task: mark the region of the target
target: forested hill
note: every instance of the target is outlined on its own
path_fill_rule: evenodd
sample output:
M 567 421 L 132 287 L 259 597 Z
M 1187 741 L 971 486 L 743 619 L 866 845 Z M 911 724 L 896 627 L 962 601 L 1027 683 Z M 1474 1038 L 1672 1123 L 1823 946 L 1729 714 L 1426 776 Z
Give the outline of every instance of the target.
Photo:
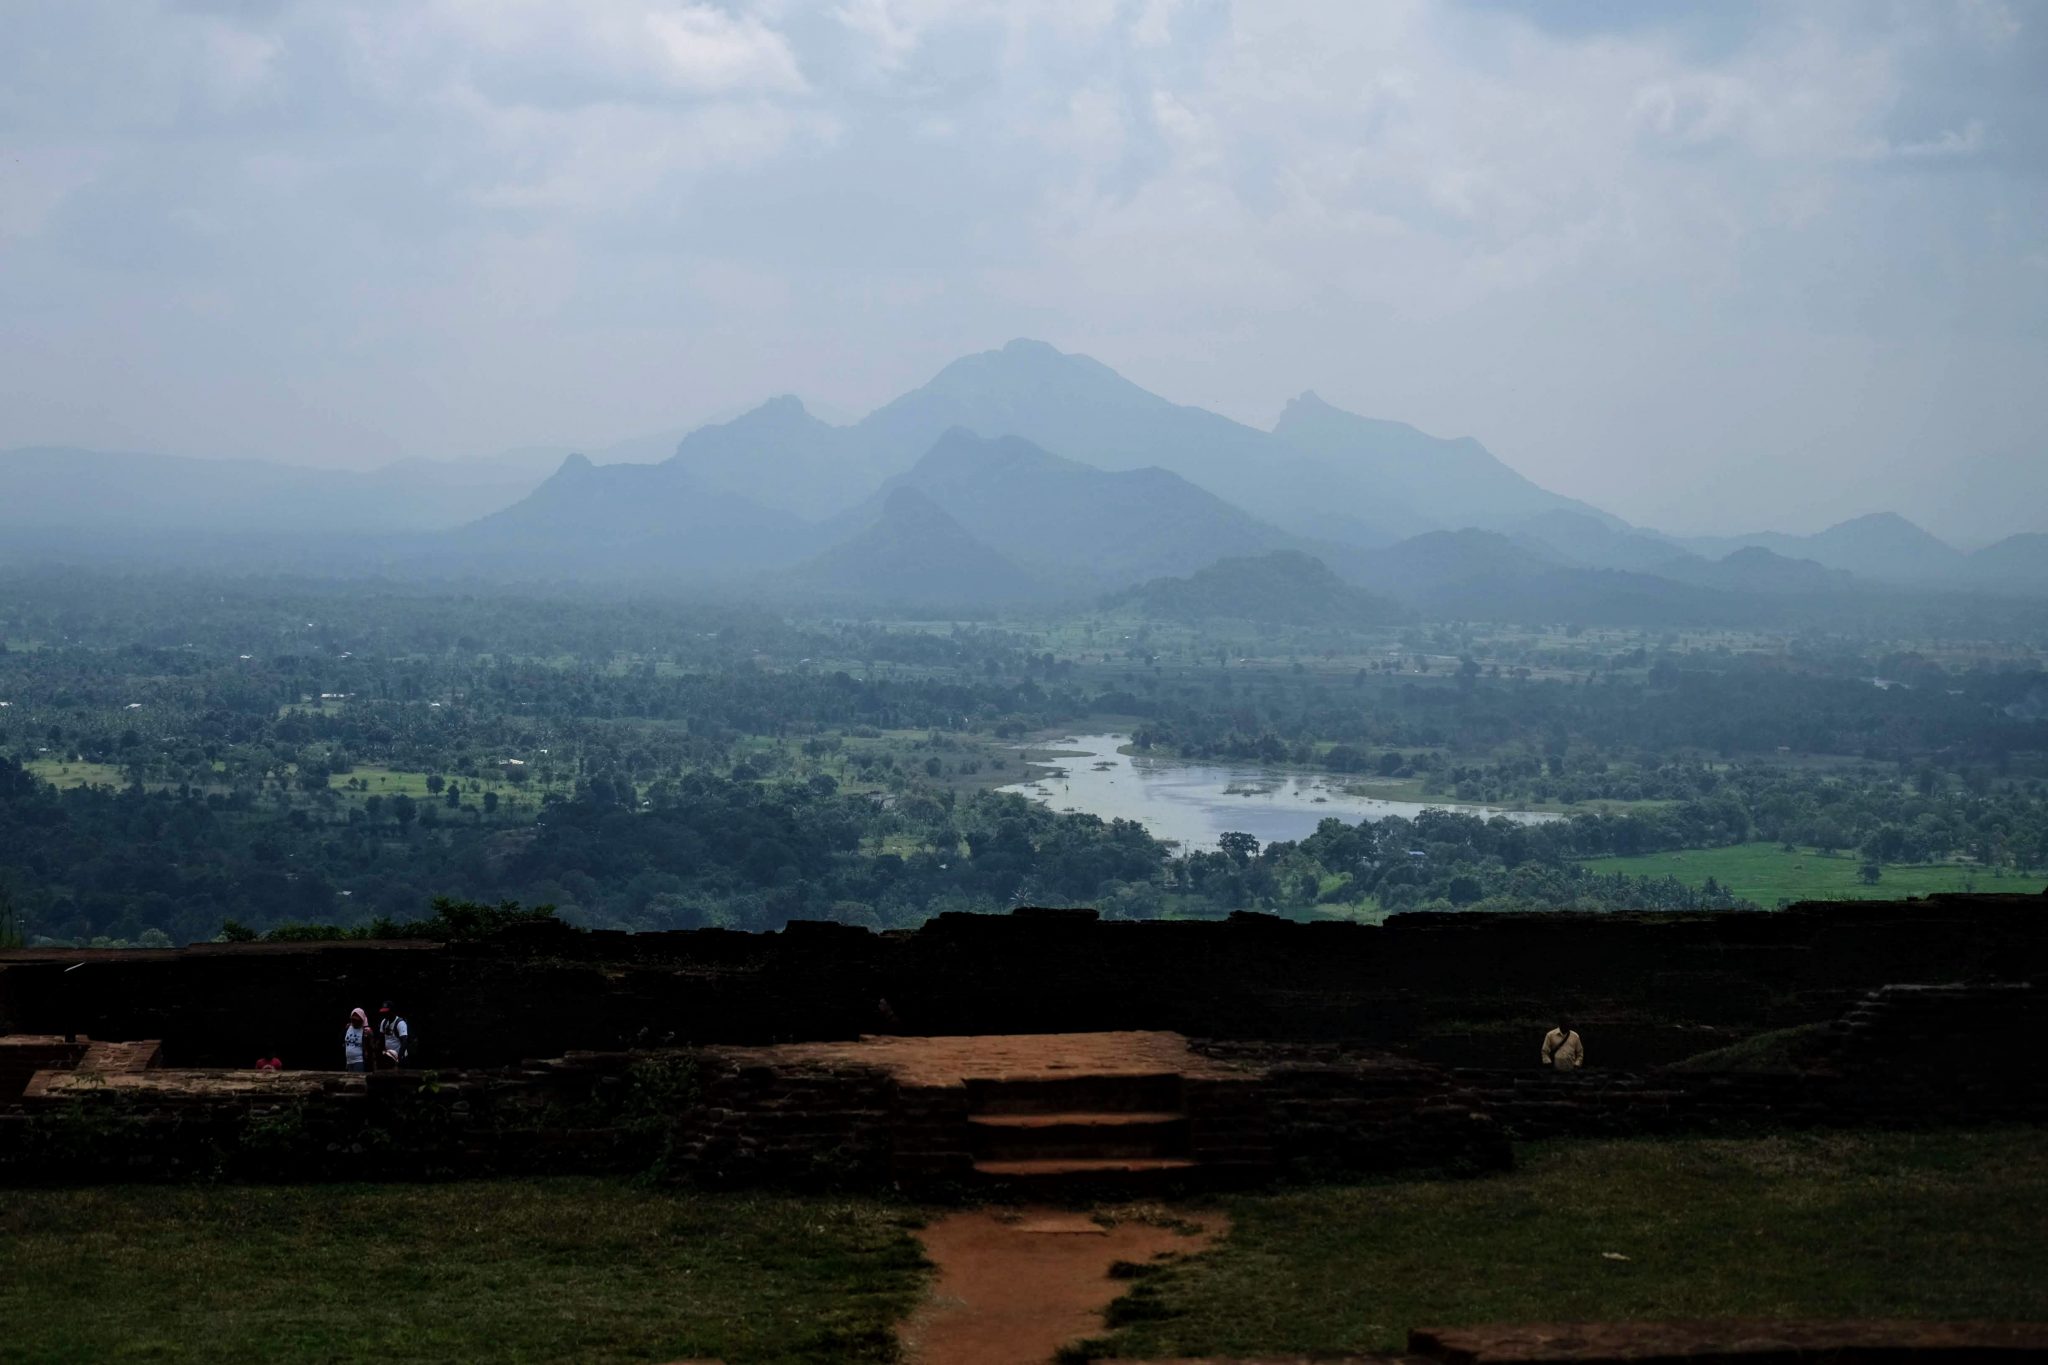
M 1408 614 L 1396 603 L 1346 583 L 1319 560 L 1300 551 L 1281 551 L 1266 555 L 1224 559 L 1187 577 L 1155 579 L 1104 599 L 1105 608 L 1163 620 L 1188 621 L 1231 619 L 1306 625 L 1378 625 L 1403 620 Z

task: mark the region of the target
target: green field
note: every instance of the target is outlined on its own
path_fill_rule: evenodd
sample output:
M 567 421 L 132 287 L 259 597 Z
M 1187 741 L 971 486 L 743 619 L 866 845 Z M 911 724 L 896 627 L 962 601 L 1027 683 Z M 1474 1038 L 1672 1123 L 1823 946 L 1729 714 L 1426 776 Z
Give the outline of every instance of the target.
M 24 765 L 27 771 L 60 790 L 88 786 L 126 787 L 127 781 L 120 766 L 114 764 L 38 759 Z
M 710 1357 L 732 1363 L 893 1360 L 895 1327 L 922 1289 L 922 1258 L 901 1212 L 860 1200 L 666 1193 L 619 1181 L 553 1180 L 417 1186 L 242 1187 L 15 1190 L 0 1198 L 0 1359 L 47 1362 L 276 1360 L 307 1361 L 652 1361 Z
M 340 795 L 360 801 L 364 796 L 377 795 L 389 798 L 402 794 L 421 802 L 439 802 L 443 798 L 428 789 L 429 773 L 391 768 L 374 764 L 357 764 L 347 773 L 329 777 L 329 787 Z M 473 805 L 483 792 L 495 792 L 506 802 L 520 801 L 529 806 L 537 806 L 542 796 L 551 791 L 567 793 L 573 789 L 573 782 L 559 778 L 548 784 L 536 778 L 522 783 L 513 783 L 494 770 L 476 778 L 443 773 L 448 782 L 459 784 L 463 790 L 465 802 Z M 364 783 L 361 791 L 350 790 L 347 784 L 354 780 Z
M 1490 1322 L 1767 1317 L 1978 1318 L 2039 1321 L 2048 1313 L 2048 1154 L 2035 1131 L 1784 1136 L 1749 1140 L 1590 1142 L 1522 1149 L 1520 1170 L 1473 1181 L 1405 1181 L 1232 1197 L 1225 1204 L 1234 1228 L 1214 1250 L 1147 1278 L 1113 1309 L 1108 1352 L 1131 1358 L 1332 1355 L 1400 1349 L 1410 1327 Z
M 1861 855 L 1849 853 L 1823 854 L 1809 849 L 1786 853 L 1779 844 L 1759 842 L 1726 847 L 1585 860 L 1584 865 L 1597 873 L 1655 877 L 1671 876 L 1695 886 L 1712 877 L 1738 895 L 1765 907 L 1806 899 L 1887 899 L 1944 892 L 2039 892 L 2048 886 L 2048 871 L 2023 876 L 2004 869 L 1988 869 L 1969 864 L 1885 865 L 1878 883 L 1868 886 L 1860 880 Z

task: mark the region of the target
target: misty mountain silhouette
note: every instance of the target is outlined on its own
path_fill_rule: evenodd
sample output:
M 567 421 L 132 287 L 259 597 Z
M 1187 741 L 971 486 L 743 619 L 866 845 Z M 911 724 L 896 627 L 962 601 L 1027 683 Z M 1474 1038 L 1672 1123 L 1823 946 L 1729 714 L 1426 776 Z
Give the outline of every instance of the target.
M 660 464 L 599 464 L 574 456 L 543 478 L 525 450 L 478 469 L 412 461 L 364 474 L 270 464 L 44 449 L 0 452 L 0 518 L 15 556 L 55 546 L 115 556 L 276 562 L 293 555 L 326 565 L 532 578 L 641 578 L 683 583 L 795 570 L 836 547 L 876 561 L 873 572 L 909 591 L 917 564 L 877 543 L 916 524 L 910 503 L 885 521 L 891 491 L 914 487 L 971 539 L 1048 591 L 1085 595 L 1196 573 L 1220 560 L 1298 550 L 1316 557 L 1343 580 L 1417 604 L 1455 588 L 1466 604 L 1489 581 L 1521 601 L 1539 580 L 1581 602 L 1656 596 L 1638 577 L 1698 591 L 1774 594 L 1845 590 L 1845 580 L 1817 576 L 1800 561 L 1873 583 L 2048 593 L 2047 537 L 2025 534 L 1966 556 L 1894 512 L 1857 517 L 1809 537 L 1776 533 L 1681 539 L 1636 529 L 1599 509 L 1541 488 L 1469 438 L 1440 439 L 1406 424 L 1347 413 L 1307 391 L 1289 403 L 1270 433 L 1151 393 L 1096 360 L 1025 339 L 951 361 L 926 382 L 848 426 L 822 421 L 791 395 L 688 433 Z M 1607 571 L 1632 579 L 1570 578 Z
M 1487 579 L 1540 576 L 1562 565 L 1556 556 L 1539 553 L 1498 532 L 1467 528 L 1458 531 L 1432 531 L 1360 557 L 1355 575 L 1373 589 L 1418 600 L 1440 589 Z
M 1980 549 L 1970 556 L 1968 575 L 1975 584 L 1998 590 L 2048 595 L 2048 533 L 2031 532 L 2014 535 Z
M 787 394 L 768 401 L 729 422 L 705 426 L 684 436 L 670 462 L 708 486 L 812 521 L 841 512 L 870 493 L 890 471 L 863 454 L 864 444 L 855 429 L 831 425 L 812 415 L 798 398 Z
M 1111 610 L 1130 608 L 1146 618 L 1172 620 L 1234 619 L 1304 625 L 1369 625 L 1398 621 L 1407 614 L 1396 603 L 1347 583 L 1319 559 L 1299 551 L 1286 550 L 1260 556 L 1226 558 L 1185 577 L 1161 577 L 1104 598 L 1103 606 Z
M 571 455 L 555 474 L 518 503 L 442 537 L 426 561 L 438 569 L 506 574 L 533 579 L 592 575 L 612 578 L 729 577 L 789 563 L 809 547 L 807 528 L 800 519 L 701 482 L 679 464 L 597 466 L 581 455 Z
M 909 484 L 898 484 L 882 496 L 873 516 L 853 535 L 804 561 L 776 582 L 812 596 L 868 603 L 936 604 L 1013 602 L 1048 596 L 1046 585 L 974 536 L 927 495 Z
M 1504 529 L 1511 538 L 1542 557 L 1580 566 L 1660 573 L 1672 565 L 1696 558 L 1678 544 L 1662 536 L 1619 526 L 1599 516 L 1558 508 L 1515 521 Z
M 1110 471 L 1056 455 L 1018 436 L 983 438 L 961 427 L 945 432 L 915 465 L 888 486 L 916 488 L 982 541 L 1050 583 L 1075 591 L 1097 591 L 1160 576 L 1192 572 L 1224 556 L 1256 553 L 1292 545 L 1295 539 L 1166 470 L 1156 468 Z
M 1200 408 L 1176 404 L 1138 386 L 1089 356 L 1065 353 L 1041 341 L 1018 339 L 997 350 L 965 356 L 850 427 L 833 427 L 809 416 L 795 399 L 779 398 L 733 422 L 691 434 L 678 448 L 677 459 L 718 487 L 800 515 L 818 516 L 834 496 L 900 473 L 954 427 L 985 437 L 1018 436 L 1065 458 L 1111 472 L 1161 467 L 1295 535 L 1366 546 L 1383 545 L 1424 530 L 1499 523 L 1553 509 L 1568 509 L 1613 522 L 1605 513 L 1538 488 L 1468 438 L 1441 441 L 1409 426 L 1346 414 L 1307 394 L 1290 405 L 1277 432 L 1265 432 Z M 787 461 L 761 457 L 769 450 L 787 450 Z
M 1964 574 L 1970 558 L 1897 513 L 1881 512 L 1854 518 L 1808 536 L 1768 532 L 1732 537 L 1708 537 L 1685 540 L 1683 545 L 1709 557 L 1719 558 L 1738 548 L 1759 547 L 1789 558 L 1806 559 L 1874 581 L 1896 583 L 1940 583 L 1954 581 Z
M 1669 562 L 1658 572 L 1676 581 L 1743 592 L 1778 593 L 1816 593 L 1849 591 L 1859 586 L 1855 576 L 1842 569 L 1831 569 L 1811 559 L 1794 559 L 1756 545 L 1736 550 L 1713 562 L 1690 556 Z
M 1584 503 L 1549 492 L 1512 470 L 1472 437 L 1447 439 L 1431 436 L 1407 424 L 1365 417 L 1333 407 L 1311 391 L 1288 402 L 1272 434 L 1280 441 L 1321 462 L 1316 476 L 1321 495 L 1373 500 L 1386 509 L 1398 509 L 1413 521 L 1415 530 L 1474 526 L 1497 528 L 1543 513 L 1570 512 L 1607 526 L 1621 527 L 1619 520 Z

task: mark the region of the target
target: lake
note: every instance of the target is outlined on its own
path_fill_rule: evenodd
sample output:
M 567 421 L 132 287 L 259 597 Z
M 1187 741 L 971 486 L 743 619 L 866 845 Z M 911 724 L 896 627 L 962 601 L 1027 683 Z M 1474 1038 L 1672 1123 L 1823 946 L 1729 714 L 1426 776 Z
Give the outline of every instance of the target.
M 1482 806 L 1385 800 L 1348 794 L 1341 787 L 1357 777 L 1281 771 L 1249 765 L 1199 763 L 1117 752 L 1127 734 L 1069 736 L 1046 747 L 1076 756 L 1050 760 L 1060 769 L 1054 775 L 999 788 L 1043 802 L 1054 810 L 1138 821 L 1157 839 L 1177 841 L 1186 850 L 1212 850 L 1222 832 L 1249 832 L 1263 843 L 1299 839 L 1311 833 L 1323 818 L 1337 817 L 1351 824 L 1397 816 L 1411 818 L 1428 808 L 1450 809 L 1481 816 L 1501 815 L 1521 823 L 1540 823 L 1563 818 L 1553 813 L 1514 811 Z

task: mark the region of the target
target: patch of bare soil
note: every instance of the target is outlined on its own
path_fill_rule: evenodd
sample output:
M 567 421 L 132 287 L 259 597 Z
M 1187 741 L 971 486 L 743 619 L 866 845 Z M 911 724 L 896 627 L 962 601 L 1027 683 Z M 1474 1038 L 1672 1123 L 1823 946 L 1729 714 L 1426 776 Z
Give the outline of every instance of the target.
M 921 1234 L 927 1255 L 938 1268 L 930 1298 L 902 1331 L 907 1354 L 917 1365 L 1047 1365 L 1062 1345 L 1102 1331 L 1101 1311 L 1127 1289 L 1129 1281 L 1110 1278 L 1111 1266 L 1118 1262 L 1146 1263 L 1200 1251 L 1225 1229 L 1223 1216 L 1213 1213 L 1174 1214 L 1174 1225 L 1123 1219 L 1106 1226 L 1084 1213 L 1051 1209 L 1002 1209 L 956 1213 L 929 1225 Z

